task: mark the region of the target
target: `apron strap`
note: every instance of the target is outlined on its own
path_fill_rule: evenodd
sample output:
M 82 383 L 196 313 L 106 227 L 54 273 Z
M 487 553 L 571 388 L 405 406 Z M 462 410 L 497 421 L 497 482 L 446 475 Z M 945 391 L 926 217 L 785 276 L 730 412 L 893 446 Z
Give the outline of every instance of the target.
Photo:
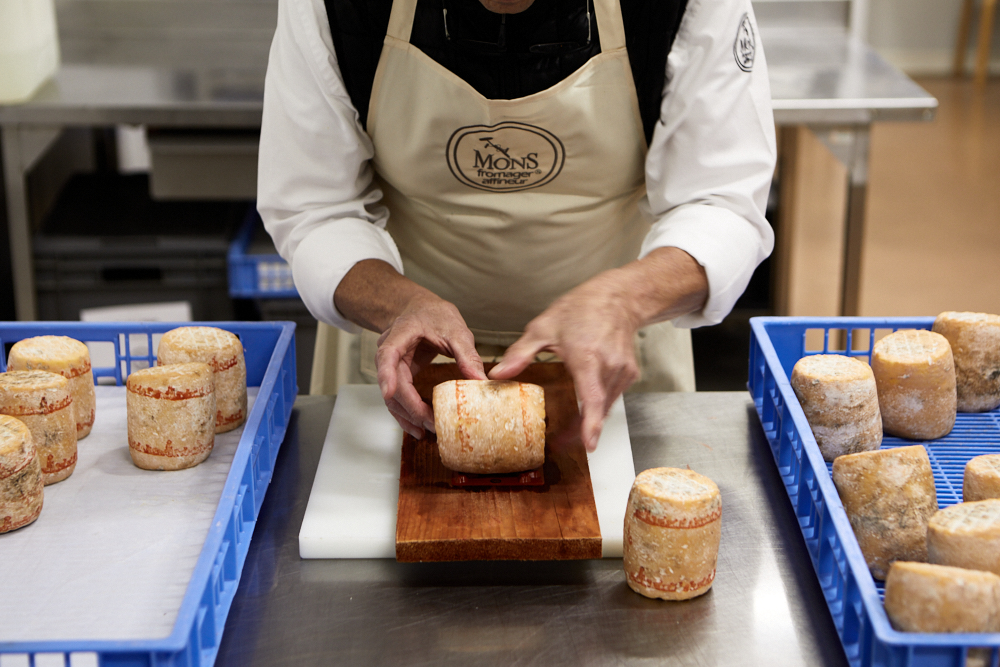
M 602 52 L 609 52 L 620 49 L 624 49 L 626 45 L 624 29 L 619 0 L 594 0 L 596 19 L 600 30 L 602 46 Z M 409 42 L 416 6 L 418 0 L 394 0 L 392 6 L 387 32 L 387 35 L 404 42 Z
M 626 45 L 625 35 L 619 0 L 594 0 L 595 13 L 600 32 L 601 48 L 602 53 L 610 52 L 620 49 L 625 49 Z
M 417 0 L 393 0 L 387 32 L 387 35 L 403 42 L 409 43 L 417 2 Z

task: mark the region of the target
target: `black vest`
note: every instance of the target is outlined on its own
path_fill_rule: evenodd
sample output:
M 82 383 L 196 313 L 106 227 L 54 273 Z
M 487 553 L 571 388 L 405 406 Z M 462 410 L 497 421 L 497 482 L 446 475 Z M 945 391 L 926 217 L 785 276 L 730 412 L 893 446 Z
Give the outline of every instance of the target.
M 410 41 L 417 48 L 468 83 L 487 99 L 516 99 L 544 90 L 565 79 L 601 50 L 592 0 L 537 0 L 526 10 L 518 14 L 499 15 L 488 11 L 476 0 L 418 0 Z M 647 143 L 659 118 L 667 59 L 688 0 L 620 0 L 628 53 Z M 392 0 L 324 0 L 340 69 L 349 95 L 365 126 L 373 82 L 389 20 Z

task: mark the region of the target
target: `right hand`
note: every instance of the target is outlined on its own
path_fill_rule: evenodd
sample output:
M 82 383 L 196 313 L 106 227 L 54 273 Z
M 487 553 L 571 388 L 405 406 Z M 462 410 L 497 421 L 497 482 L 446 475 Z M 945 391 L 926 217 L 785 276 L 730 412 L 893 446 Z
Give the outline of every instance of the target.
M 413 384 L 413 377 L 436 356 L 442 354 L 454 358 L 464 378 L 486 380 L 482 361 L 475 348 L 474 337 L 456 307 L 428 291 L 424 290 L 413 295 L 406 303 L 402 311 L 383 332 L 379 339 L 376 360 L 378 383 L 387 408 L 402 428 L 414 438 L 422 438 L 425 430 L 434 432 L 434 418 L 431 406 L 422 400 Z

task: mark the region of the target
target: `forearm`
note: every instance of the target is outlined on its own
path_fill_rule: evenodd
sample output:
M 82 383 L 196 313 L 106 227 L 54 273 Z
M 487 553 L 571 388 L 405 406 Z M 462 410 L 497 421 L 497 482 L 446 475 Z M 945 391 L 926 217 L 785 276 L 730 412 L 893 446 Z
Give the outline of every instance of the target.
M 641 259 L 600 275 L 600 280 L 608 280 L 614 287 L 613 291 L 624 305 L 633 327 L 637 329 L 653 323 L 673 319 L 700 310 L 707 301 L 709 290 L 705 269 L 685 251 L 672 247 L 663 247 L 654 250 Z
M 409 304 L 421 299 L 439 299 L 434 294 L 400 274 L 389 264 L 381 260 L 370 259 L 359 262 L 352 267 L 337 286 L 334 295 L 334 305 L 346 319 L 368 330 L 383 332 L 402 314 Z

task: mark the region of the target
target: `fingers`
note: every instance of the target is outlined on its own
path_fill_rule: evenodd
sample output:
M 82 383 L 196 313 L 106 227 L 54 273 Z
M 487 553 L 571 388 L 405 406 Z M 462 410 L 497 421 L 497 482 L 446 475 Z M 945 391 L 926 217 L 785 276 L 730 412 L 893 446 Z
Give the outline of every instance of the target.
M 384 402 L 390 413 L 405 432 L 417 439 L 423 438 L 424 430 L 420 425 L 413 423 L 410 419 L 408 414 L 397 401 L 391 399 Z
M 505 351 L 501 361 L 490 370 L 489 377 L 495 380 L 506 380 L 515 377 L 527 368 L 534 360 L 537 354 L 545 348 L 545 343 L 527 334 L 519 339 Z
M 604 420 L 614 402 L 639 376 L 638 368 L 633 357 L 623 356 L 619 358 L 602 358 L 599 354 L 586 355 L 581 359 L 574 359 L 572 365 L 567 364 L 573 377 L 581 412 L 581 438 L 588 452 L 596 451 Z
M 467 335 L 458 335 L 451 341 L 450 350 L 463 377 L 468 379 L 483 380 L 487 379 L 482 360 L 475 347 L 474 336 L 466 330 Z

